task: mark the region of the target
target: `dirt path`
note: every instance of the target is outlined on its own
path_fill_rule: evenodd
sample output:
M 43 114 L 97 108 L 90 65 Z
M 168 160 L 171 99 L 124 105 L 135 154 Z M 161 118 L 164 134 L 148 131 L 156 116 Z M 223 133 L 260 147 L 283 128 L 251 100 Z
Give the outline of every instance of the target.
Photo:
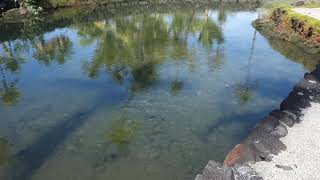
M 306 15 L 307 15 L 316 19 L 320 20 L 320 8 L 296 8 L 293 10 L 301 14 Z

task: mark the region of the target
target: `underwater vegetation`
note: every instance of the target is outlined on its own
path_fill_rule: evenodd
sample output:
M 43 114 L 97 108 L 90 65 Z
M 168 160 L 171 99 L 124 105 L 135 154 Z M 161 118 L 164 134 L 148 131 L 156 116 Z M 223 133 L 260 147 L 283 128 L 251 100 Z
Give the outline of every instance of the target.
M 139 127 L 137 121 L 130 121 L 124 118 L 121 118 L 113 123 L 111 127 L 110 131 L 107 132 L 106 137 L 108 141 L 115 145 L 120 146 L 130 143 L 130 142 L 136 133 Z
M 4 164 L 8 161 L 9 157 L 9 145 L 8 141 L 4 138 L 0 138 L 0 166 Z
M 182 90 L 184 85 L 183 82 L 178 80 L 174 80 L 171 84 L 170 88 L 170 92 L 172 95 L 176 95 Z
M 241 104 L 245 104 L 249 102 L 253 99 L 255 86 L 254 84 L 252 85 L 247 83 L 245 84 L 240 84 L 236 85 L 235 89 L 234 90 L 234 94 L 237 98 L 238 100 Z

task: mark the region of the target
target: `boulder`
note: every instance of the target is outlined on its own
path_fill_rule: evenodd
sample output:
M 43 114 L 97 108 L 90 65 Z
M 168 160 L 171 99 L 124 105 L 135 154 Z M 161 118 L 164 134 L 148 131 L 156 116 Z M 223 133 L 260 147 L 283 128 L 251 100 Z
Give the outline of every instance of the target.
M 203 176 L 198 177 L 199 180 L 205 180 L 207 179 L 212 180 L 210 179 L 219 180 L 232 180 L 233 178 L 232 170 L 230 167 L 224 166 L 221 164 L 217 162 L 210 160 L 205 168 L 203 172 Z
M 294 3 L 291 4 L 294 6 L 301 6 L 305 4 L 305 2 L 303 1 L 298 1 Z
M 280 138 L 286 136 L 288 133 L 286 126 L 285 126 L 282 124 L 278 125 L 271 133 L 271 135 L 273 135 Z
M 292 116 L 282 111 L 278 110 L 273 110 L 269 115 L 274 117 L 279 120 L 280 123 L 284 124 L 289 127 L 293 127 L 293 124 L 294 126 L 296 116 L 292 117 Z
M 232 167 L 234 179 L 237 180 L 262 180 L 263 178 L 252 168 L 248 165 L 238 165 L 238 164 Z
M 275 167 L 288 171 L 291 170 L 293 170 L 293 168 L 289 166 L 280 165 L 276 164 L 278 165 L 275 165 Z
M 276 155 L 280 152 L 286 149 L 285 143 L 284 145 L 283 142 L 278 139 L 280 138 L 276 136 L 271 134 L 272 130 L 271 132 L 267 132 L 260 128 L 255 128 L 245 141 L 245 144 L 252 147 L 252 148 L 255 152 L 256 157 L 256 161 L 270 161 L 271 159 L 271 155 Z
M 242 164 L 247 162 L 251 162 L 255 161 L 255 158 L 256 156 L 254 152 L 250 147 L 245 144 L 238 144 L 229 152 L 224 161 L 224 165 L 228 166 L 232 166 L 236 164 Z

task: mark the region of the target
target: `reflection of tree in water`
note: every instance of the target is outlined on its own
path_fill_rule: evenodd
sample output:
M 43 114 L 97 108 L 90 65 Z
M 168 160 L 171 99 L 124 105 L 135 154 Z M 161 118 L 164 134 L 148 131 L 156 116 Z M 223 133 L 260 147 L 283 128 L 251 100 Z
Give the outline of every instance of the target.
M 10 41 L 8 42 L 2 43 L 2 48 L 4 52 L 3 55 L 0 55 L 0 68 L 1 78 L 0 93 L 2 102 L 6 105 L 13 105 L 17 103 L 20 96 L 20 92 L 18 90 L 16 86 L 17 80 L 11 80 L 7 77 L 9 73 L 16 73 L 20 70 L 21 66 L 21 64 L 25 62 L 24 61 L 20 56 L 20 50 L 19 48 L 15 48 L 11 47 L 13 46 L 11 42 Z
M 265 36 L 272 48 L 279 52 L 284 56 L 289 59 L 293 61 L 303 65 L 304 67 L 310 71 L 314 70 L 315 66 L 320 63 L 320 55 L 318 54 L 311 54 L 305 53 L 305 52 L 302 48 L 297 45 L 287 41 L 279 39 L 269 35 L 269 34 L 262 30 L 259 30 L 260 33 Z
M 35 49 L 36 51 L 34 55 L 34 58 L 43 63 L 47 65 L 48 65 L 53 62 L 51 61 L 55 61 L 59 64 L 64 64 L 66 59 L 71 53 L 72 43 L 70 39 L 66 36 L 63 35 L 57 36 L 53 38 L 46 41 L 43 35 L 32 39 L 31 41 L 32 45 Z
M 257 82 L 252 80 L 251 77 L 251 71 L 252 59 L 255 45 L 256 35 L 257 31 L 255 29 L 252 43 L 252 45 L 250 50 L 250 54 L 248 60 L 248 68 L 246 80 L 244 83 L 240 83 L 236 84 L 234 91 L 235 94 L 238 98 L 240 102 L 244 104 L 247 103 L 252 100 L 254 93 L 254 91 L 257 87 Z
M 17 84 L 18 80 L 9 78 L 10 73 L 15 73 L 19 72 L 24 61 L 21 54 L 28 51 L 30 48 L 30 43 L 34 47 L 36 51 L 34 57 L 41 62 L 45 64 L 50 64 L 52 60 L 56 60 L 59 64 L 63 64 L 65 62 L 65 58 L 70 54 L 72 43 L 69 38 L 63 35 L 55 37 L 45 42 L 43 35 L 27 41 L 25 40 L 17 40 L 13 43 L 10 41 L 2 43 L 2 47 L 3 53 L 0 57 L 0 66 L 1 82 L 0 91 L 1 98 L 3 103 L 7 105 L 15 105 L 18 101 L 21 94 L 17 88 Z
M 213 56 L 210 57 L 208 65 L 211 70 L 215 70 L 220 68 L 224 62 L 224 52 L 223 41 L 224 41 L 222 36 L 221 36 L 217 42 L 215 51 L 214 52 Z M 223 26 L 225 22 L 227 17 L 226 18 L 226 13 L 223 7 L 219 7 L 218 14 L 218 26 L 222 34 Z
M 79 33 L 83 38 L 81 41 L 84 46 L 97 42 L 97 48 L 92 61 L 84 63 L 84 69 L 90 78 L 97 78 L 101 70 L 104 69 L 113 77 L 115 81 L 121 84 L 128 78 L 132 80 L 130 84 L 131 90 L 137 90 L 149 87 L 156 81 L 158 76 L 156 71 L 157 65 L 169 58 L 176 60 L 187 60 L 191 61 L 195 59 L 193 54 L 188 47 L 188 38 L 191 34 L 198 36 L 198 41 L 208 48 L 212 46 L 213 42 L 222 43 L 223 39 L 221 30 L 209 16 L 206 11 L 205 17 L 196 15 L 194 10 L 191 14 L 178 12 L 173 15 L 172 22 L 168 22 L 164 16 L 160 14 L 143 15 L 139 15 L 128 17 L 118 17 L 114 19 L 96 22 L 74 25 L 79 28 Z M 173 91 L 183 88 L 183 83 L 178 80 L 173 82 L 172 87 Z
M 218 44 L 222 43 L 224 39 L 223 38 L 223 34 L 221 31 L 220 27 L 210 18 L 208 10 L 205 10 L 205 17 L 204 22 L 201 29 L 199 37 L 199 41 L 202 42 L 203 45 L 208 48 L 211 48 L 214 41 L 215 40 L 216 40 Z

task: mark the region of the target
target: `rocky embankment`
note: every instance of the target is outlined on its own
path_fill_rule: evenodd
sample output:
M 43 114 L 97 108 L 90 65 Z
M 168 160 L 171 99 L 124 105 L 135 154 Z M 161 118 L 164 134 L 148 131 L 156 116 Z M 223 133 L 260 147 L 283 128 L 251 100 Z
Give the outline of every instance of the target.
M 306 53 L 316 54 L 320 53 L 320 20 L 313 18 L 313 17 L 296 12 L 293 8 L 276 8 L 270 15 L 256 20 L 253 24 L 256 29 L 264 34 L 266 34 L 282 39 L 292 42 L 302 48 Z
M 303 110 L 310 107 L 312 103 L 320 103 L 320 65 L 317 65 L 316 69 L 310 73 L 306 73 L 301 81 L 295 86 L 286 99 L 282 101 L 279 109 L 274 110 L 258 124 L 255 127 L 245 140 L 240 144 L 236 145 L 228 154 L 225 159 L 223 164 L 213 161 L 209 161 L 202 174 L 197 175 L 196 180 L 254 180 L 263 179 L 250 164 L 254 164 L 262 161 L 267 162 L 272 161 L 273 157 L 277 155 L 281 152 L 286 151 L 287 147 L 280 139 L 288 135 L 288 128 L 292 128 L 297 124 L 301 122 L 303 115 Z M 275 168 L 285 169 L 288 167 L 279 165 Z

